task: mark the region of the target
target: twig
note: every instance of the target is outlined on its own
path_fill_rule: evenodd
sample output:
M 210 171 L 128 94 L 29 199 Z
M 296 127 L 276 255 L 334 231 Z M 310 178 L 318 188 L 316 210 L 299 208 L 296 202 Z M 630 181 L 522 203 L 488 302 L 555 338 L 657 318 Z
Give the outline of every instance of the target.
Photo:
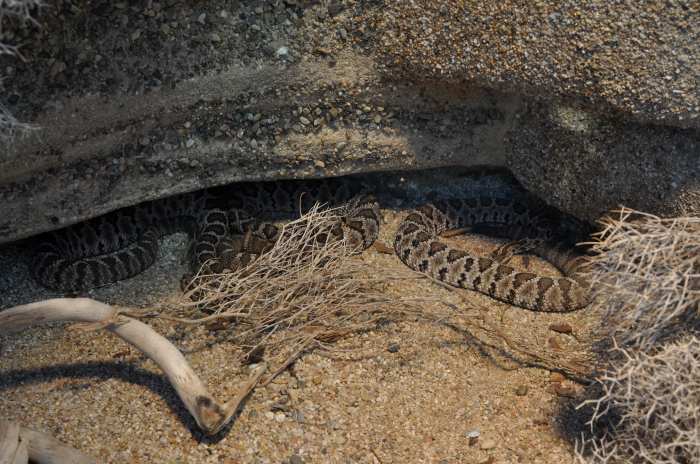
M 309 339 L 297 350 L 291 355 L 263 382 L 262 382 L 261 386 L 265 387 L 270 384 L 273 380 L 283 372 L 292 364 L 301 357 L 304 353 L 311 345 L 316 343 L 315 339 Z
M 0 463 L 26 463 L 30 461 L 36 464 L 93 464 L 97 461 L 77 450 L 66 445 L 47 434 L 22 427 L 18 424 L 0 419 Z
M 43 301 L 11 308 L 0 312 L 0 334 L 10 333 L 35 325 L 59 321 L 69 321 L 94 324 L 112 332 L 140 350 L 160 367 L 199 426 L 205 433 L 214 434 L 229 422 L 235 413 L 240 401 L 221 404 L 211 395 L 180 352 L 168 340 L 140 321 L 126 317 L 113 307 L 91 299 L 83 298 L 63 298 Z M 266 367 L 263 363 L 252 377 L 256 383 Z M 252 387 L 246 387 L 249 392 Z

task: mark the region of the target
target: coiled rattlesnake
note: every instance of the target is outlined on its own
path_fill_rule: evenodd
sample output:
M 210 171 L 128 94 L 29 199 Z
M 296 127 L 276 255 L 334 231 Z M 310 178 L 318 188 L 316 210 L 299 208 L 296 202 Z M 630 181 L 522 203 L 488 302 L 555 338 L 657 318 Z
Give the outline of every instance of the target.
M 155 201 L 123 209 L 65 229 L 47 234 L 38 246 L 32 269 L 33 277 L 45 287 L 73 292 L 103 285 L 130 277 L 145 270 L 155 261 L 160 236 L 180 230 L 187 231 L 193 238 L 189 253 L 193 271 L 208 263 L 214 272 L 246 264 L 273 245 L 279 233 L 278 227 L 259 222 L 257 217 L 306 210 L 316 202 L 337 206 L 351 200 L 356 204 L 331 233 L 337 238 L 344 237 L 359 250 L 369 247 L 378 236 L 380 217 L 377 202 L 359 183 L 344 179 L 245 183 Z M 561 215 L 540 202 L 484 196 L 458 200 L 438 201 L 413 210 L 401 223 L 394 240 L 394 251 L 407 266 L 454 286 L 479 291 L 501 301 L 536 311 L 561 312 L 576 310 L 588 304 L 588 288 L 568 245 L 561 247 L 565 232 Z M 470 227 L 475 231 L 488 230 L 516 241 L 523 251 L 541 256 L 556 266 L 565 275 L 556 279 L 527 272 L 519 272 L 505 263 L 508 256 L 481 256 L 452 248 L 438 240 L 439 235 L 449 230 Z M 535 240 L 523 241 L 524 235 Z
M 342 179 L 328 180 L 243 183 L 162 199 L 125 208 L 85 222 L 46 234 L 40 239 L 31 267 L 32 274 L 36 281 L 48 288 L 69 292 L 74 292 L 97 287 L 134 276 L 152 265 L 158 252 L 158 241 L 161 236 L 179 231 L 186 231 L 192 238 L 189 253 L 192 268 L 195 272 L 206 263 L 214 273 L 238 265 L 245 265 L 274 244 L 280 230 L 271 224 L 258 222 L 257 218 L 308 210 L 316 201 L 334 206 L 350 202 L 354 205 L 331 232 L 336 238 L 345 237 L 351 247 L 363 249 L 371 245 L 378 235 L 379 219 L 378 205 L 372 196 L 364 194 L 360 183 Z
M 566 312 L 582 308 L 588 304 L 588 286 L 583 277 L 578 256 L 572 256 L 573 245 L 562 242 L 571 231 L 566 229 L 567 222 L 556 211 L 533 199 L 524 201 L 486 196 L 467 199 L 435 202 L 421 207 L 411 212 L 402 222 L 395 237 L 394 248 L 397 255 L 409 267 L 453 286 L 478 291 L 498 300 L 535 311 L 550 312 Z M 504 263 L 510 255 L 487 257 L 452 248 L 438 240 L 439 235 L 451 230 L 470 227 L 485 228 L 516 240 L 525 234 L 535 240 L 522 240 L 515 242 L 524 251 L 541 256 L 557 267 L 565 276 L 557 278 L 547 277 L 527 272 L 519 272 Z

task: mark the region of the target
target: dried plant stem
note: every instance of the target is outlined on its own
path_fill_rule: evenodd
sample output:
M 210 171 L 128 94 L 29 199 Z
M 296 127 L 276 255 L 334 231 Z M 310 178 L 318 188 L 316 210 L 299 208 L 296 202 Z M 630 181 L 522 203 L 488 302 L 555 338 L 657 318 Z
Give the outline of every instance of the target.
M 166 339 L 142 322 L 126 317 L 115 308 L 97 301 L 85 298 L 71 298 L 47 300 L 11 308 L 0 313 L 0 334 L 18 331 L 30 326 L 58 321 L 84 322 L 111 331 L 140 350 L 151 359 L 163 370 L 179 396 L 202 430 L 209 434 L 215 434 L 233 418 L 244 396 L 248 394 L 266 369 L 266 365 L 258 366 L 249 380 L 234 401 L 221 404 L 211 395 L 180 352 Z
M 593 247 L 598 253 L 591 265 L 592 284 L 601 294 L 596 303 L 604 315 L 599 331 L 601 336 L 598 364 L 600 370 L 593 398 L 579 406 L 590 408 L 589 424 L 590 431 L 582 436 L 577 446 L 577 458 L 581 463 L 598 464 L 628 462 L 668 464 L 685 464 L 700 461 L 700 341 L 697 336 L 700 295 L 700 218 L 688 217 L 665 219 L 637 211 L 624 209 L 602 221 L 603 229 Z
M 98 461 L 66 445 L 47 434 L 22 427 L 18 424 L 0 419 L 0 463 L 26 464 L 30 462 L 37 464 L 92 464 Z

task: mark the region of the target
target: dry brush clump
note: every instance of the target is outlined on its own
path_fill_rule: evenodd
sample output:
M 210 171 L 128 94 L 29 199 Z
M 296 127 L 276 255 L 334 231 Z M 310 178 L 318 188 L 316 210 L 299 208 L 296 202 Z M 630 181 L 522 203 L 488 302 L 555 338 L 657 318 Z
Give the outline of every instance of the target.
M 620 349 L 624 357 L 610 371 L 598 380 L 602 393 L 598 398 L 589 402 L 593 412 L 590 420 L 593 436 L 583 440 L 579 456 L 580 463 L 621 463 L 625 462 L 665 464 L 687 464 L 700 462 L 700 339 L 692 337 L 668 344 L 652 355 Z
M 367 274 L 365 267 L 355 256 L 358 250 L 344 240 L 326 240 L 344 213 L 343 209 L 321 210 L 317 205 L 298 219 L 284 225 L 273 248 L 247 266 L 219 274 L 209 274 L 203 271 L 196 275 L 185 297 L 194 299 L 191 303 L 183 303 L 187 307 L 205 308 L 214 314 L 198 320 L 205 323 L 214 319 L 233 320 L 236 328 L 231 332 L 235 340 L 249 352 L 264 347 L 288 353 L 314 345 L 319 346 L 359 330 L 369 329 L 377 319 L 386 315 L 386 311 L 392 304 L 387 297 L 381 294 L 382 281 Z
M 603 313 L 598 348 L 600 374 L 591 392 L 591 399 L 578 406 L 587 411 L 589 431 L 579 442 L 577 458 L 582 463 L 624 463 L 628 462 L 682 464 L 700 461 L 700 342 L 696 336 L 698 324 L 698 304 L 700 300 L 700 218 L 689 217 L 665 219 L 631 210 L 622 210 L 617 218 L 606 218 L 602 223 L 604 227 L 593 247 L 598 253 L 591 265 L 591 282 L 598 295 L 595 303 Z
M 602 221 L 603 229 L 593 247 L 596 256 L 591 265 L 591 275 L 592 289 L 601 296 L 596 301 L 603 314 L 601 328 L 608 339 L 615 338 L 622 347 L 650 352 L 657 348 L 659 343 L 671 337 L 679 338 L 679 333 L 692 329 L 696 320 L 700 295 L 700 218 L 690 217 L 663 219 L 653 215 L 625 209 L 621 211 L 617 218 L 607 218 Z

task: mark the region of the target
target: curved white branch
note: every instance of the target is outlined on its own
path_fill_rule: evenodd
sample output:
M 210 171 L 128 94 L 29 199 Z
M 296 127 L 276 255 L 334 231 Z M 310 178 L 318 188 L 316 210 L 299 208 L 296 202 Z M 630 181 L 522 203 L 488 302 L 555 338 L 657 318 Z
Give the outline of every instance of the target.
M 137 320 L 125 316 L 116 309 L 103 303 L 87 298 L 57 298 L 15 307 L 0 312 L 0 334 L 15 332 L 33 325 L 62 321 L 82 322 L 96 324 L 112 332 L 140 350 L 157 364 L 164 372 L 180 398 L 201 429 L 208 434 L 215 434 L 230 421 L 242 401 L 255 386 L 266 369 L 266 365 L 262 364 L 255 369 L 250 379 L 241 389 L 233 401 L 221 404 L 211 395 L 177 348 L 147 325 Z
M 25 464 L 30 461 L 37 464 L 95 464 L 97 461 L 55 439 L 47 434 L 28 429 L 12 422 L 0 420 L 0 463 Z

